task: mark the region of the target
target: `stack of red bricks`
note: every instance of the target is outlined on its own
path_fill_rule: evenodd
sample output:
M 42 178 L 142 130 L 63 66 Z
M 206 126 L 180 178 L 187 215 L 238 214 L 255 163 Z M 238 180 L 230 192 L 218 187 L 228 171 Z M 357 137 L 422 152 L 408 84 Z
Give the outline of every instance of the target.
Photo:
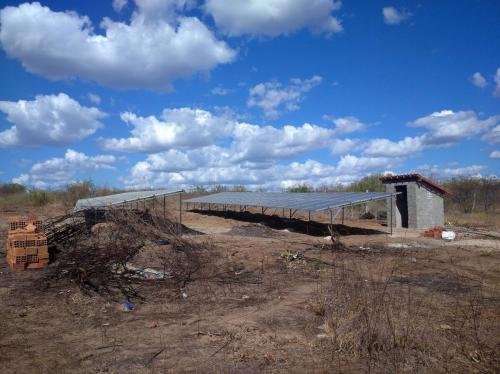
M 9 218 L 9 225 L 7 241 L 7 261 L 11 269 L 16 270 L 24 270 L 27 268 L 42 268 L 46 266 L 49 260 L 48 248 L 47 243 L 47 238 L 44 232 L 42 221 L 35 216 L 17 216 Z
M 442 238 L 442 234 L 443 228 L 438 226 L 423 232 L 421 235 L 422 236 L 436 239 L 440 239 Z

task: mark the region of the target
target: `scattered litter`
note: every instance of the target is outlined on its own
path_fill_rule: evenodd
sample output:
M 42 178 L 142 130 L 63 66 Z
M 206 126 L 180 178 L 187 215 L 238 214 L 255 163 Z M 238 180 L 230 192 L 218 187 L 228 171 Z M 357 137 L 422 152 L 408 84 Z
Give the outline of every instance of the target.
M 291 233 L 291 231 L 290 230 L 285 228 L 286 229 L 280 230 L 283 232 L 287 233 Z
M 328 334 L 320 333 L 322 334 L 318 334 L 315 336 L 319 339 L 328 339 L 330 336 Z
M 140 278 L 148 280 L 162 280 L 170 276 L 163 271 L 150 268 L 143 268 L 137 267 L 127 263 L 124 268 L 120 269 L 119 265 L 115 267 L 117 273 L 122 273 L 125 269 L 127 272 L 131 272 L 130 277 L 136 278 Z
M 456 233 L 453 231 L 442 231 L 442 232 L 441 236 L 443 240 L 452 241 L 456 238 Z
M 414 242 L 410 242 L 412 243 L 391 243 L 387 244 L 388 249 L 389 248 L 402 249 L 421 248 L 427 248 L 429 247 L 420 243 Z
M 243 295 L 242 298 L 244 300 L 246 300 L 250 298 L 251 297 L 247 295 Z
M 332 237 L 331 236 L 328 236 L 324 237 L 324 240 L 327 241 L 331 241 L 332 239 Z
M 414 247 L 415 246 L 411 244 L 401 243 L 389 243 L 387 246 L 387 247 L 392 248 L 403 249 L 403 248 L 405 249 Z
M 123 311 L 128 312 L 133 310 L 134 308 L 134 304 L 127 300 L 123 302 Z
M 292 252 L 288 250 L 286 251 L 281 253 L 280 256 L 282 258 L 288 261 L 292 261 L 303 258 L 303 254 L 300 252 Z
M 327 329 L 327 324 L 325 323 L 321 325 L 316 328 L 324 331 L 328 330 Z
M 371 247 L 368 247 L 360 246 L 359 249 L 364 250 L 371 250 Z
M 184 291 L 183 290 L 181 294 L 184 299 L 186 299 L 188 296 L 186 292 Z
M 452 328 L 450 325 L 446 324 L 441 324 L 440 327 L 441 329 L 446 330 L 451 330 Z

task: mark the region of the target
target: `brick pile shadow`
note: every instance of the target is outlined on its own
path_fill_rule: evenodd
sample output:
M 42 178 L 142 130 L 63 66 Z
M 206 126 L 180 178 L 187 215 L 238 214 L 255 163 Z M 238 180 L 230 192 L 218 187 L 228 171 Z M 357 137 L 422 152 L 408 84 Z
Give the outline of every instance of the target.
M 288 229 L 298 233 L 314 236 L 325 236 L 329 235 L 329 224 L 313 221 L 306 221 L 295 218 L 290 219 L 281 217 L 276 215 L 265 215 L 258 213 L 231 211 L 230 210 L 224 211 L 206 210 L 192 209 L 188 211 L 209 216 L 215 216 L 247 222 L 263 224 L 273 229 L 279 230 Z M 385 234 L 385 232 L 377 230 L 347 226 L 342 224 L 333 224 L 333 228 L 340 236 L 359 235 L 366 235 Z

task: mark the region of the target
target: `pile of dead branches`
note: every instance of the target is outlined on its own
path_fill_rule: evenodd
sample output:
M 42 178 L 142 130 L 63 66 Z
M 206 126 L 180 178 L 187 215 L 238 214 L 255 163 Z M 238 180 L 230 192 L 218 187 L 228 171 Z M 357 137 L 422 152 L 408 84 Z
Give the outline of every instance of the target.
M 46 227 L 52 240 L 51 245 L 58 248 L 54 263 L 47 269 L 46 282 L 56 282 L 67 280 L 77 284 L 84 291 L 112 295 L 117 291 L 128 298 L 132 297 L 141 298 L 137 291 L 137 286 L 145 281 L 142 271 L 130 265 L 136 255 L 146 246 L 158 248 L 158 256 L 164 276 L 163 280 L 182 286 L 192 280 L 194 274 L 198 272 L 212 260 L 208 245 L 196 243 L 181 236 L 179 224 L 169 219 L 145 212 L 115 208 L 96 212 L 86 212 L 87 217 L 83 220 L 79 217 L 65 218 L 64 223 L 59 220 L 51 227 Z

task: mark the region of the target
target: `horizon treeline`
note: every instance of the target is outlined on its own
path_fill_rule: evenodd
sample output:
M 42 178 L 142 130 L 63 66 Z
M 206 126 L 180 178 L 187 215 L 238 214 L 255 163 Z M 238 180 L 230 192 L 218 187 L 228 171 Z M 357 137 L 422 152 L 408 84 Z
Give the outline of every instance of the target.
M 482 212 L 495 212 L 497 208 L 500 194 L 500 180 L 495 177 L 455 177 L 439 182 L 452 194 L 445 197 L 445 206 L 448 210 L 452 210 L 463 213 Z M 74 206 L 78 199 L 91 197 L 102 196 L 126 191 L 104 186 L 97 186 L 90 180 L 70 184 L 56 190 L 31 188 L 17 183 L 0 183 L 0 201 L 16 202 L 38 206 L 42 206 L 52 202 L 59 202 L 68 207 Z M 298 184 L 282 190 L 289 192 L 379 192 L 385 191 L 385 186 L 380 180 L 380 174 L 372 174 L 349 184 L 325 185 L 315 187 L 306 183 Z M 185 192 L 198 194 L 222 192 L 228 191 L 237 192 L 252 191 L 243 185 L 226 185 L 219 184 L 211 186 L 196 186 Z

